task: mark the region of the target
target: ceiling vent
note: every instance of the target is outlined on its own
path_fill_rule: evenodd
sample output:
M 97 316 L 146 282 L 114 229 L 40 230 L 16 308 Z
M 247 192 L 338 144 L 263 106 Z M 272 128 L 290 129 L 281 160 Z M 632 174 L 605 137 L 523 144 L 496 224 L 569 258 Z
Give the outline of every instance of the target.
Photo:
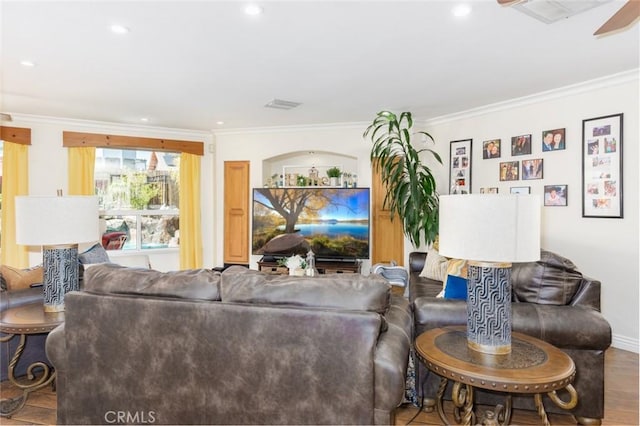
M 519 11 L 528 15 L 538 20 L 548 24 L 573 16 L 585 11 L 609 2 L 612 0 L 586 0 L 582 1 L 568 0 L 526 0 L 513 5 L 512 7 Z
M 290 110 L 302 104 L 301 103 L 283 100 L 277 99 L 273 99 L 272 101 L 268 102 L 265 106 L 265 107 L 270 108 L 286 110 Z

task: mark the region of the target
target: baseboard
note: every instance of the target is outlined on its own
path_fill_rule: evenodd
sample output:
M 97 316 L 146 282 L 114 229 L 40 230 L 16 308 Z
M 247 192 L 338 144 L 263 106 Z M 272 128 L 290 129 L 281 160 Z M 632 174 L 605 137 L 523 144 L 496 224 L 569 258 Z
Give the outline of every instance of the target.
M 639 353 L 639 339 L 634 339 L 624 336 L 614 334 L 612 337 L 612 346 L 619 349 L 630 351 L 635 353 Z

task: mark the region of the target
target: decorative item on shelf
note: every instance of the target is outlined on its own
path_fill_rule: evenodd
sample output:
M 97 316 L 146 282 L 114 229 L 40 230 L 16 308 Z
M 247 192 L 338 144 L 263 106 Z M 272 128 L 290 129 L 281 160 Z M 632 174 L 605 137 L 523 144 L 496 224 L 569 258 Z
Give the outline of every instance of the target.
M 297 175 L 296 182 L 296 186 L 307 186 L 308 178 L 302 175 Z
M 48 312 L 64 311 L 64 295 L 70 291 L 79 290 L 78 263 L 78 243 L 96 241 L 99 235 L 98 200 L 96 196 L 62 196 L 62 191 L 58 190 L 58 196 L 16 196 L 16 242 L 22 245 L 43 246 L 43 257 L 44 279 L 43 285 L 44 297 L 44 310 Z
M 311 186 L 318 186 L 319 182 L 319 173 L 318 169 L 315 168 L 315 166 L 311 166 L 313 167 L 309 170 L 309 174 L 308 178 L 309 180 L 308 185 Z
M 289 271 L 289 275 L 296 275 L 300 276 L 305 274 L 306 262 L 300 255 L 295 255 L 285 258 L 279 259 L 277 264 L 287 267 Z
M 329 177 L 331 187 L 332 186 L 340 186 L 340 177 L 342 174 L 340 168 L 336 167 L 330 167 L 326 172 L 328 177 Z
M 318 272 L 315 266 L 315 256 L 314 252 L 310 249 L 306 256 L 306 263 L 305 274 L 306 276 L 310 276 L 312 277 L 318 275 Z
M 512 262 L 527 262 L 540 260 L 540 200 L 538 196 L 524 194 L 508 195 L 465 194 L 440 196 L 439 252 L 442 256 L 468 260 L 467 343 L 471 349 L 488 354 L 505 354 L 511 352 L 511 290 L 510 275 Z

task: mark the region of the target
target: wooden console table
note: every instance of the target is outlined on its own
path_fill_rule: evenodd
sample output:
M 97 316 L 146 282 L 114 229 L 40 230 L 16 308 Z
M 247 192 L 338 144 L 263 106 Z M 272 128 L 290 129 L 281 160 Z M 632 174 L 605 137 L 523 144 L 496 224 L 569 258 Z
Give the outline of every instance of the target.
M 437 395 L 436 406 L 439 415 L 444 424 L 452 424 L 444 412 L 442 401 L 449 380 L 453 381 L 452 398 L 454 405 L 454 418 L 458 424 L 476 424 L 476 414 L 473 410 L 474 406 L 474 388 L 507 393 L 505 407 L 498 406 L 496 411 L 487 411 L 483 424 L 509 424 L 511 416 L 511 394 L 532 394 L 543 425 L 550 425 L 542 401 L 542 395 L 546 394 L 556 405 L 567 410 L 576 407 L 578 394 L 571 384 L 575 375 L 575 368 L 573 360 L 559 349 L 538 339 L 519 333 L 512 333 L 512 350 L 510 354 L 498 355 L 483 354 L 467 347 L 466 327 L 448 327 L 431 329 L 420 335 L 415 342 L 415 349 L 419 358 L 429 370 L 441 376 L 441 380 Z M 569 396 L 569 402 L 562 401 L 555 391 L 565 389 Z
M 352 273 L 360 273 L 361 269 L 361 260 L 349 261 L 322 261 L 316 260 L 315 264 L 316 268 L 320 274 L 343 273 L 347 274 Z M 268 261 L 260 260 L 258 263 L 258 267 L 259 271 L 271 274 L 275 274 L 288 275 L 288 268 L 280 265 L 275 261 Z

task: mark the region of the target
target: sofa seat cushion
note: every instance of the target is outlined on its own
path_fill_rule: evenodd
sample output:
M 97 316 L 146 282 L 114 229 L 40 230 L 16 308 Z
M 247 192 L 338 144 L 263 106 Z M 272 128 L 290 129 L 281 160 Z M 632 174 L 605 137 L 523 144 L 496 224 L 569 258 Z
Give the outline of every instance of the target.
M 541 258 L 538 262 L 514 263 L 512 267 L 511 282 L 514 301 L 553 305 L 569 305 L 582 282 L 582 275 L 573 262 L 559 255 L 545 250 L 541 250 Z
M 222 273 L 220 286 L 222 302 L 248 303 L 282 305 L 368 311 L 384 314 L 389 306 L 391 294 L 391 287 L 387 280 L 375 273 L 365 277 L 359 274 L 326 274 L 313 277 L 273 275 L 266 274 L 239 266 L 232 266 Z
M 220 293 L 219 289 L 220 277 L 219 272 L 204 269 L 169 272 L 161 272 L 144 268 L 130 268 L 115 264 L 106 263 L 95 265 L 87 269 L 84 276 L 84 290 L 92 293 L 140 295 L 214 301 L 220 301 Z

